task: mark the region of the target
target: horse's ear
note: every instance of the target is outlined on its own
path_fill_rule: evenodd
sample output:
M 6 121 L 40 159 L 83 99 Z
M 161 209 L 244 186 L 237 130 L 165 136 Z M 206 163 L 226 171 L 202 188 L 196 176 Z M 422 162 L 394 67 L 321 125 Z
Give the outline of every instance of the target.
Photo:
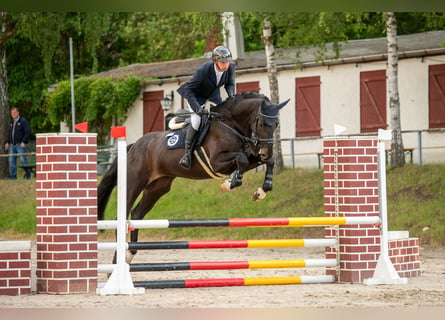
M 277 106 L 277 110 L 279 110 L 285 106 L 290 100 L 290 98 L 285 101 L 277 105 L 275 106 Z

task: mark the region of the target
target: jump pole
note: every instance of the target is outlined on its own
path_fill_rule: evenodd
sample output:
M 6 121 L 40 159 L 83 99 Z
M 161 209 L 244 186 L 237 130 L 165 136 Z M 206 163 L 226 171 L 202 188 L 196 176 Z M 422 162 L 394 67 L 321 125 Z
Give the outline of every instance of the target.
M 117 235 L 116 264 L 114 269 L 110 277 L 103 287 L 97 289 L 97 292 L 102 295 L 123 294 L 127 295 L 138 294 L 142 294 L 145 292 L 145 288 L 135 288 L 131 277 L 129 264 L 125 261 L 126 253 L 126 236 L 128 228 L 126 223 L 127 209 L 126 201 L 127 187 L 127 160 L 126 141 L 119 139 L 117 143 L 117 148 L 118 152 L 117 156 L 118 165 L 117 190 L 117 224 L 116 229 Z
M 387 208 L 386 179 L 385 143 L 385 141 L 391 141 L 391 131 L 379 129 L 378 132 L 378 154 L 377 154 L 379 182 L 379 202 L 381 225 L 380 231 L 381 235 L 380 241 L 381 251 L 374 273 L 373 277 L 364 280 L 364 284 L 369 285 L 396 284 L 407 284 L 407 278 L 401 278 L 395 269 L 394 266 L 389 257 L 388 240 L 389 240 L 388 233 Z
M 300 260 L 259 260 L 237 261 L 205 261 L 183 262 L 172 262 L 150 263 L 140 263 L 130 264 L 130 272 L 169 271 L 209 270 L 228 270 L 251 269 L 261 269 L 296 268 L 325 267 L 335 267 L 337 263 L 337 259 L 304 259 Z M 98 272 L 113 272 L 115 268 L 115 264 L 108 264 L 104 265 L 98 265 Z

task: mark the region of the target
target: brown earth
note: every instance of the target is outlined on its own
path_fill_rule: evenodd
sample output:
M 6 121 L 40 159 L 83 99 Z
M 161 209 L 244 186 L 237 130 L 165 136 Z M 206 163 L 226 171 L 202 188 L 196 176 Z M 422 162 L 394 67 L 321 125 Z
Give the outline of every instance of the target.
M 147 289 L 143 295 L 123 296 L 104 296 L 93 293 L 64 295 L 50 294 L 35 294 L 19 296 L 0 296 L 0 308 L 296 308 L 388 308 L 415 308 L 432 307 L 441 309 L 445 307 L 445 247 L 425 247 L 420 250 L 421 268 L 421 277 L 408 279 L 407 285 L 385 285 L 369 286 L 362 284 L 317 284 L 229 287 L 174 289 Z M 318 249 L 262 249 L 194 250 L 146 251 L 138 253 L 133 262 L 178 261 L 258 260 L 273 259 L 292 259 L 323 258 L 323 252 Z M 307 275 L 324 274 L 323 268 L 301 269 L 224 270 L 218 271 L 178 271 L 158 273 L 154 272 L 146 272 L 132 273 L 133 280 L 165 279 L 246 277 L 267 276 Z M 109 263 L 111 259 L 111 252 L 100 252 L 99 263 Z M 106 276 L 101 273 L 99 281 L 106 281 Z

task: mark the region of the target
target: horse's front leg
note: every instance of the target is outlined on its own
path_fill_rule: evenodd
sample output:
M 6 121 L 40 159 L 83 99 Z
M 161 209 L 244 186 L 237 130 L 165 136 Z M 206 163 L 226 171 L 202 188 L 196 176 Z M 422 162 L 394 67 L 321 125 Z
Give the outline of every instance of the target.
M 242 181 L 244 173 L 245 172 L 248 165 L 249 164 L 247 156 L 243 153 L 237 153 L 237 154 L 234 160 L 236 164 L 236 170 L 231 174 L 230 179 L 225 180 L 221 185 L 222 190 L 225 191 L 229 191 L 233 189 L 242 185 Z
M 264 199 L 268 192 L 272 190 L 272 184 L 273 172 L 274 162 L 273 158 L 272 158 L 267 161 L 266 166 L 265 178 L 264 179 L 263 186 L 254 191 L 253 196 L 253 200 L 255 201 L 259 201 L 263 199 Z

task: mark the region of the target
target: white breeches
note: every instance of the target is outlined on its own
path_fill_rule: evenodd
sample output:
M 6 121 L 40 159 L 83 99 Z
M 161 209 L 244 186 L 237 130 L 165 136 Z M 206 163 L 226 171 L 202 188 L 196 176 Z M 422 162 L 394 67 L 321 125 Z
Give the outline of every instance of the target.
M 193 111 L 193 110 L 190 106 L 188 102 L 187 101 L 187 106 L 189 110 L 191 113 L 191 124 L 194 130 L 197 131 L 198 131 L 201 123 L 201 117 Z

